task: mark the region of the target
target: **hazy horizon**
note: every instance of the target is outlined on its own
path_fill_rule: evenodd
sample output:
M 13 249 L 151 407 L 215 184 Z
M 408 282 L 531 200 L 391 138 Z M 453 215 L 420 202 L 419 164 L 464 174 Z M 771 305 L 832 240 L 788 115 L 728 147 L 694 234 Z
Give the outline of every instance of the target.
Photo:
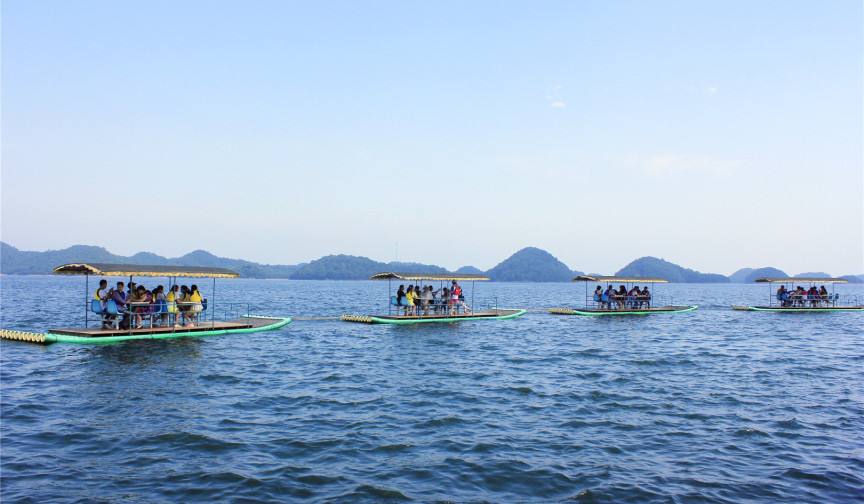
M 0 239 L 22 250 L 57 250 L 79 243 L 97 243 L 124 257 L 143 250 L 174 258 L 196 249 L 266 264 L 297 264 L 335 253 L 439 265 L 451 270 L 470 264 L 485 271 L 528 244 L 547 251 L 575 270 L 613 272 L 639 257 L 651 255 L 700 272 L 728 275 L 741 268 L 771 265 L 793 274 L 810 270 L 859 275 L 864 267 L 864 7 L 859 1 L 815 2 L 472 2 L 399 3 L 379 2 L 208 2 L 193 0 L 141 2 L 34 2 L 11 0 L 1 4 L 2 113 L 0 176 Z

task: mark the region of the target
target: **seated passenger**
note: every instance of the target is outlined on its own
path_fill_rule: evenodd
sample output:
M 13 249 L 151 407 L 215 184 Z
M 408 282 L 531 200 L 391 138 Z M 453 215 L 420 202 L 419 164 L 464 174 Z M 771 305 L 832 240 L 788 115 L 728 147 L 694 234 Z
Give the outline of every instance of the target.
M 620 285 L 619 289 L 616 295 L 612 296 L 615 300 L 617 309 L 623 309 L 626 302 L 627 294 L 626 288 L 624 285 Z
M 178 312 L 182 315 L 179 321 L 175 321 L 175 326 L 179 325 L 185 327 L 189 324 L 191 324 L 191 316 L 189 313 L 191 305 L 189 298 L 190 292 L 188 287 L 183 284 L 180 288 L 180 297 L 176 300 Z
M 203 310 L 203 299 L 198 289 L 197 285 L 193 284 L 190 288 L 189 292 L 190 312 L 190 321 L 194 326 L 194 321 L 198 318 L 200 314 Z
M 595 304 L 601 302 L 601 299 L 603 294 L 602 287 L 598 285 L 595 290 L 593 294 L 593 300 Z
M 633 308 L 638 308 L 639 306 L 637 299 L 640 292 L 638 286 L 634 285 L 627 293 L 627 305 Z
M 146 290 L 144 286 L 138 285 L 131 293 L 130 303 L 132 304 L 131 310 L 134 315 L 134 319 L 133 328 L 138 328 L 143 326 L 143 318 L 148 311 L 146 306 L 144 306 L 145 300 L 145 294 Z
M 819 295 L 821 300 L 825 305 L 825 306 L 829 306 L 829 295 L 825 286 L 823 285 L 822 284 L 819 291 Z
M 164 303 L 167 310 L 168 303 L 166 296 L 164 292 L 164 287 L 159 284 L 153 292 L 154 300 L 157 306 L 161 307 L 162 303 Z M 162 312 L 160 309 L 159 321 L 156 327 L 166 327 L 168 322 L 169 314 L 168 312 Z
M 611 283 L 606 289 L 603 293 L 601 297 L 601 309 L 611 309 L 611 305 L 613 293 L 614 292 L 612 288 Z
M 647 309 L 651 309 L 651 295 L 648 289 L 647 285 L 642 287 L 643 289 L 640 294 L 640 307 L 644 303 Z
M 406 305 L 402 302 L 405 297 L 404 283 L 398 287 L 396 296 L 397 312 L 397 316 L 399 315 L 399 311 L 401 307 Z M 406 316 L 408 311 L 407 306 L 404 311 Z
M 122 281 L 117 283 L 117 288 L 112 292 L 111 300 L 115 302 L 119 316 L 123 316 L 117 326 L 122 329 L 126 329 L 129 327 L 130 317 L 128 309 L 128 297 L 126 292 L 124 292 L 124 284 Z
M 107 280 L 103 279 L 99 282 L 99 286 L 94 293 L 94 298 L 98 300 L 101 310 L 101 323 L 102 329 L 110 328 L 108 317 L 105 313 L 106 302 L 109 296 L 109 292 Z
M 424 312 L 424 315 L 429 315 L 430 306 L 434 302 L 434 298 L 432 294 L 432 286 L 427 285 L 423 287 L 421 298 L 421 306 Z

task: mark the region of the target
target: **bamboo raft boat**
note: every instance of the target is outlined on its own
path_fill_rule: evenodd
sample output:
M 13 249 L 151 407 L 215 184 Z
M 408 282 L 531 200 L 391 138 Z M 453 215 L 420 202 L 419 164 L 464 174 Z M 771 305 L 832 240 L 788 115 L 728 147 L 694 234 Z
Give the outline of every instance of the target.
M 646 298 L 626 296 L 622 298 L 610 297 L 606 294 L 588 296 L 588 283 L 606 284 L 608 288 L 616 284 L 623 284 L 628 291 L 631 286 L 650 284 L 654 285 L 669 282 L 665 279 L 654 277 L 595 276 L 581 275 L 571 280 L 585 282 L 585 305 L 581 308 L 550 308 L 548 313 L 563 315 L 597 316 L 614 315 L 643 315 L 660 313 L 671 314 L 685 313 L 698 309 L 697 305 L 675 305 L 670 303 L 652 307 L 652 303 L 657 303 L 659 298 L 650 295 Z M 622 306 L 615 308 L 611 307 L 618 302 Z
M 249 333 L 277 329 L 291 323 L 291 318 L 250 315 L 248 303 L 224 303 L 221 307 L 215 303 L 215 278 L 236 278 L 239 273 L 223 268 L 176 266 L 131 265 L 96 263 L 79 263 L 60 266 L 54 269 L 55 274 L 83 275 L 87 276 L 83 327 L 52 328 L 43 333 L 0 329 L 0 338 L 43 344 L 59 343 L 100 344 L 149 339 L 168 339 L 184 337 L 205 337 L 229 334 Z M 92 274 L 104 277 L 129 277 L 130 283 L 135 276 L 168 277 L 168 285 L 176 284 L 177 278 L 213 278 L 212 302 L 203 299 L 202 310 L 194 313 L 196 322 L 186 326 L 177 325 L 181 316 L 190 313 L 176 310 L 168 311 L 168 306 L 163 300 L 160 312 L 148 312 L 141 317 L 150 319 L 150 326 L 121 328 L 117 325 L 105 326 L 105 319 L 111 317 L 115 320 L 130 315 L 109 309 L 100 309 L 100 300 L 90 290 L 89 278 Z M 219 308 L 234 315 L 217 321 L 214 314 Z M 155 325 L 156 317 L 167 319 L 167 326 L 161 327 Z M 100 325 L 91 328 L 91 321 Z M 107 301 L 108 306 L 115 302 Z
M 843 300 L 836 291 L 835 284 L 850 283 L 844 278 L 777 277 L 763 277 L 755 280 L 754 283 L 766 283 L 769 287 L 768 304 L 759 306 L 745 306 L 733 305 L 732 310 L 747 311 L 787 313 L 807 313 L 864 311 L 864 305 L 858 303 L 857 296 L 847 296 Z M 811 287 L 820 284 L 829 284 L 833 287 L 831 293 L 812 296 L 806 292 L 797 295 L 792 291 L 785 290 L 785 285 L 806 284 Z M 783 286 L 784 292 L 773 292 L 775 283 Z
M 481 310 L 474 310 L 474 281 L 489 281 L 487 276 L 472 274 L 412 273 L 382 272 L 372 276 L 371 279 L 388 279 L 388 293 L 392 292 L 392 280 L 422 281 L 440 281 L 442 286 L 445 281 L 471 281 L 472 285 L 469 312 L 458 313 L 458 307 L 455 314 L 450 314 L 447 304 L 430 305 L 428 310 L 424 304 L 415 306 L 418 312 L 422 309 L 428 311 L 436 306 L 447 311 L 448 313 L 433 313 L 426 315 L 400 315 L 399 310 L 411 307 L 400 303 L 396 296 L 391 296 L 387 314 L 362 316 L 358 315 L 344 315 L 340 317 L 343 321 L 373 324 L 390 324 L 399 325 L 429 323 L 450 323 L 471 320 L 502 320 L 515 318 L 525 314 L 528 310 L 501 308 L 497 307 L 497 299 L 486 306 Z

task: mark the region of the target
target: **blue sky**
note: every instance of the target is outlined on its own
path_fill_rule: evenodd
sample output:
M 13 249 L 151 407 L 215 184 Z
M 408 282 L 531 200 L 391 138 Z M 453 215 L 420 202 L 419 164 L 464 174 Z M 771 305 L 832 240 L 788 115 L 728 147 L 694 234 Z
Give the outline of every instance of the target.
M 453 269 L 470 264 L 486 270 L 525 246 L 543 247 L 573 269 L 609 274 L 638 257 L 652 255 L 704 272 L 729 274 L 742 267 L 776 266 L 790 273 L 821 270 L 835 275 L 864 272 L 864 14 L 861 1 L 805 2 L 694 2 L 646 1 L 444 2 L 35 1 L 5 0 L 2 5 L 2 241 L 24 250 L 60 249 L 75 244 L 102 245 L 118 255 L 149 251 L 171 257 L 201 248 L 218 255 L 274 264 L 296 264 L 334 253 L 432 263 Z

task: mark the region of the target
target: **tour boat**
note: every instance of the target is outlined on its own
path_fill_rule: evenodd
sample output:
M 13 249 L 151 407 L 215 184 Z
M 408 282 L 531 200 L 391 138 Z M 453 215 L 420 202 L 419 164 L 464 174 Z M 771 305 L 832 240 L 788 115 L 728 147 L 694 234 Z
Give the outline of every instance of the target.
M 858 297 L 852 293 L 842 296 L 836 292 L 835 285 L 850 282 L 843 278 L 784 277 L 763 277 L 755 280 L 755 283 L 766 283 L 769 287 L 768 304 L 759 306 L 732 306 L 734 310 L 793 313 L 814 312 L 864 311 L 864 305 L 860 304 Z M 831 285 L 831 292 L 815 294 L 808 293 L 810 287 L 817 286 L 821 287 L 827 284 Z M 808 288 L 802 292 L 798 291 L 797 287 L 807 284 Z M 775 290 L 775 285 L 782 286 Z
M 554 314 L 598 316 L 603 315 L 640 315 L 656 313 L 682 313 L 696 310 L 697 305 L 673 305 L 671 298 L 659 297 L 649 291 L 648 297 L 636 295 L 632 296 L 628 295 L 620 296 L 616 294 L 610 295 L 606 293 L 610 286 L 617 291 L 617 286 L 624 285 L 626 293 L 631 291 L 632 287 L 642 285 L 643 289 L 647 289 L 647 284 L 651 284 L 653 289 L 657 284 L 668 283 L 665 279 L 654 277 L 580 275 L 571 280 L 585 282 L 585 303 L 583 307 L 577 308 L 552 308 L 547 311 Z M 598 285 L 601 289 L 601 294 L 589 293 L 589 287 L 592 283 Z
M 382 272 L 372 276 L 371 279 L 388 279 L 388 314 L 362 316 L 352 315 L 342 315 L 341 320 L 352 322 L 394 324 L 412 324 L 438 322 L 453 322 L 471 320 L 510 319 L 523 315 L 527 311 L 523 309 L 506 309 L 497 307 L 497 299 L 489 300 L 476 300 L 475 307 L 474 282 L 490 280 L 486 276 L 474 274 L 418 273 Z M 406 306 L 404 297 L 398 299 L 392 287 L 392 280 L 401 280 L 412 282 L 439 281 L 439 290 L 445 287 L 449 288 L 452 282 L 472 282 L 470 297 L 462 300 L 455 306 L 455 312 L 451 314 L 451 305 L 441 298 L 442 292 L 436 299 L 438 303 L 426 304 L 420 299 L 420 305 L 415 305 L 413 315 L 407 314 L 410 305 Z
M 222 268 L 179 266 L 90 263 L 65 264 L 54 269 L 54 274 L 86 275 L 83 327 L 49 329 L 44 333 L 0 329 L 0 337 L 4 338 L 45 344 L 58 342 L 73 343 L 108 343 L 144 339 L 166 339 L 182 337 L 202 337 L 238 333 L 248 333 L 276 329 L 291 322 L 291 318 L 258 316 L 249 314 L 250 307 L 248 303 L 233 302 L 216 302 L 216 278 L 237 278 L 239 273 Z M 150 311 L 140 314 L 144 322 L 140 327 L 120 328 L 118 323 L 125 315 L 117 310 L 116 302 L 110 300 L 100 303 L 90 283 L 90 276 L 109 277 L 128 277 L 131 284 L 134 277 L 167 277 L 166 293 L 177 282 L 177 278 L 213 278 L 211 300 L 203 299 L 188 311 L 177 310 L 178 306 L 190 303 L 178 303 L 155 302 L 151 304 L 134 306 L 147 306 Z M 185 326 L 181 323 L 186 312 L 188 322 Z M 157 318 L 160 323 L 165 322 L 165 327 L 158 327 Z

